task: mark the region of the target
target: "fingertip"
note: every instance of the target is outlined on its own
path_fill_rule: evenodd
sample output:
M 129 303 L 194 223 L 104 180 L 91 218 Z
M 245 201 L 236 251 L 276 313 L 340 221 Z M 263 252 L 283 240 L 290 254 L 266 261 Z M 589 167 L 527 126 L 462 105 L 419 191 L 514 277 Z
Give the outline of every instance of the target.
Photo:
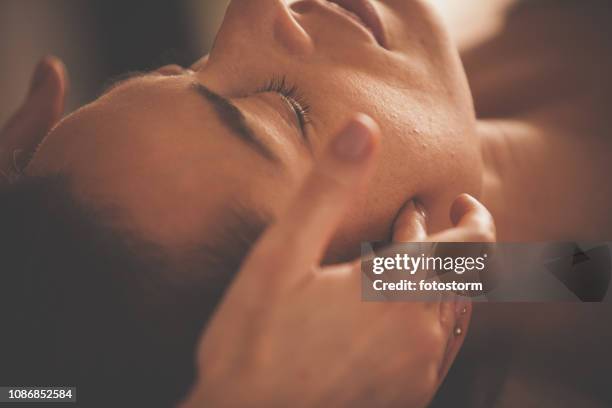
M 42 58 L 40 63 L 45 65 L 51 68 L 52 69 L 57 69 L 62 70 L 65 68 L 63 63 L 61 59 L 58 57 L 54 55 L 48 54 L 50 55 L 46 55 Z
M 453 203 L 451 207 L 450 215 L 453 225 L 456 226 L 460 223 L 463 217 L 471 211 L 477 208 L 481 205 L 474 197 L 466 193 L 464 193 L 457 197 Z
M 33 74 L 30 86 L 30 95 L 36 95 L 40 93 L 47 93 L 49 89 L 52 93 L 64 95 L 68 87 L 68 81 L 66 68 L 62 61 L 58 58 L 52 55 L 47 55 L 41 59 L 37 65 Z M 45 92 L 41 92 L 44 88 Z
M 44 60 L 51 71 L 51 75 L 50 77 L 59 87 L 62 93 L 62 94 L 66 94 L 68 90 L 69 86 L 69 80 L 67 70 L 65 65 L 61 59 L 53 55 L 49 55 L 44 58 Z
M 63 60 L 58 57 L 54 55 L 48 55 L 45 57 L 49 64 L 51 66 L 57 71 L 60 76 L 64 77 L 67 75 L 67 71 L 66 66 L 63 61 Z
M 451 217 L 453 224 L 457 227 L 469 227 L 472 235 L 471 240 L 474 242 L 494 242 L 496 238 L 496 226 L 492 215 L 488 209 L 474 197 L 467 194 L 463 194 L 455 200 L 451 209 Z

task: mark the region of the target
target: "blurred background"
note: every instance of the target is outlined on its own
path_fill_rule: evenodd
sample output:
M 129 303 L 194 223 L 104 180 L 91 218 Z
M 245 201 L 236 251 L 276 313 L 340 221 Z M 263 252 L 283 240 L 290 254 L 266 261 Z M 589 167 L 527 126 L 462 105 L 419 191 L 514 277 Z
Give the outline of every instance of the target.
M 72 81 L 66 109 L 67 113 L 95 98 L 109 79 L 127 71 L 152 69 L 168 63 L 188 65 L 207 53 L 230 0 L 157 0 L 153 1 L 73 0 L 0 0 L 0 54 L 2 58 L 0 66 L 0 126 L 4 123 L 21 102 L 27 90 L 30 76 L 37 62 L 46 54 L 56 55 L 66 63 Z M 485 30 L 494 30 L 498 25 L 499 10 L 513 0 L 431 0 L 441 11 L 462 47 L 467 46 Z M 481 24 L 470 24 L 476 18 Z
M 25 95 L 31 73 L 42 56 L 49 54 L 57 55 L 66 63 L 71 79 L 71 86 L 67 109 L 68 112 L 95 98 L 109 78 L 128 71 L 150 69 L 167 63 L 190 64 L 207 52 L 222 18 L 229 0 L 167 0 L 145 1 L 73 0 L 0 0 L 0 53 L 2 57 L 0 67 L 0 124 L 4 123 L 12 111 L 16 109 Z

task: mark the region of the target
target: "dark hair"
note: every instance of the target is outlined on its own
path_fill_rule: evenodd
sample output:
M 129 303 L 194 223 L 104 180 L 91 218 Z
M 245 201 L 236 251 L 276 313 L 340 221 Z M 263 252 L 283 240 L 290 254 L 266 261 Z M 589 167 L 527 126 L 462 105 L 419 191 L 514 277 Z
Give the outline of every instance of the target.
M 262 219 L 241 211 L 229 211 L 223 228 L 208 236 L 206 245 L 186 249 L 180 258 L 170 257 L 163 248 L 133 233 L 112 226 L 117 210 L 95 210 L 79 203 L 72 195 L 69 182 L 62 177 L 24 178 L 0 190 L 0 312 L 2 328 L 0 339 L 0 384 L 15 386 L 49 385 L 78 386 L 80 406 L 168 406 L 177 402 L 186 392 L 195 377 L 195 347 L 203 328 L 252 243 L 262 231 L 265 224 Z

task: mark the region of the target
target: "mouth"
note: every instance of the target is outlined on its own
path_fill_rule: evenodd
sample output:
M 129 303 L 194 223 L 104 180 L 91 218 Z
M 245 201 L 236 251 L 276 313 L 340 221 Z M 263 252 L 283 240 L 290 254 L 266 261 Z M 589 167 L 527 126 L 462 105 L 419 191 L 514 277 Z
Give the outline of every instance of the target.
M 328 2 L 336 5 L 345 11 L 346 15 L 362 26 L 372 34 L 380 46 L 387 49 L 387 40 L 386 35 L 382 21 L 376 9 L 370 0 L 327 0 Z

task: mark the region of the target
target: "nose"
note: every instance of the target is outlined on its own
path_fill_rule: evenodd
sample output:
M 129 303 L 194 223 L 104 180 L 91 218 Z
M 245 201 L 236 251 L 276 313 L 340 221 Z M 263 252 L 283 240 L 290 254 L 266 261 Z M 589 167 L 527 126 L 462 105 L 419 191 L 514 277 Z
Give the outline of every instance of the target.
M 230 3 L 216 41 L 215 48 L 222 45 L 238 47 L 242 44 L 252 47 L 280 47 L 291 54 L 305 55 L 313 52 L 313 42 L 311 37 L 299 22 L 300 15 L 292 11 L 287 5 L 285 0 L 234 0 Z

